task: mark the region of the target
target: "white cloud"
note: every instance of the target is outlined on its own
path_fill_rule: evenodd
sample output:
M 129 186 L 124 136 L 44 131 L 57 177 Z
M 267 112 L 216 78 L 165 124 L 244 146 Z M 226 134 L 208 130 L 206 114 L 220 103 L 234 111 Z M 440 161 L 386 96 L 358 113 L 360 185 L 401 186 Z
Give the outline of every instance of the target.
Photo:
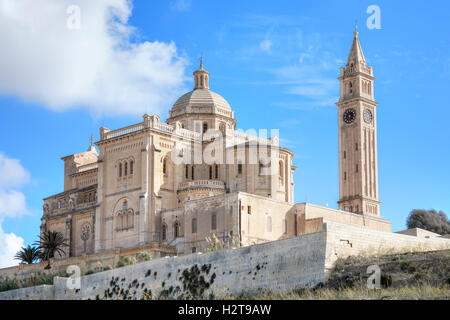
M 174 11 L 184 12 L 185 11 L 189 10 L 189 9 L 191 6 L 192 1 L 190 0 L 174 0 L 170 5 L 170 9 Z
M 8 190 L 6 191 L 0 190 L 0 217 L 14 217 L 28 212 L 26 208 L 25 202 L 25 198 L 24 194 L 18 191 L 14 190 Z
M 25 197 L 23 193 L 14 189 L 30 181 L 29 180 L 29 173 L 23 168 L 18 159 L 12 159 L 7 157 L 2 153 L 0 151 L 0 268 L 19 264 L 14 260 L 14 256 L 24 244 L 24 239 L 12 233 L 5 233 L 2 227 L 2 223 L 5 217 L 12 218 L 28 212 L 26 205 Z
M 15 254 L 19 251 L 24 244 L 24 239 L 15 235 L 14 233 L 5 233 L 1 226 L 1 219 L 0 221 L 0 268 L 10 267 L 13 266 L 18 265 L 18 261 L 14 259 Z
M 0 4 L 0 46 L 5 49 L 0 51 L 0 92 L 16 95 L 26 100 L 43 104 L 51 109 L 60 111 L 76 107 L 84 107 L 96 114 L 123 114 L 160 113 L 168 107 L 184 90 L 186 60 L 180 56 L 174 43 L 139 41 L 135 40 L 136 30 L 127 23 L 133 8 L 130 0 L 80 0 L 75 2 L 68 0 L 42 0 L 38 1 L 16 0 L 2 0 Z M 79 29 L 69 29 L 67 24 L 77 20 L 74 11 L 66 11 L 75 3 L 80 9 Z
M 263 41 L 260 44 L 260 48 L 262 51 L 270 53 L 272 45 L 272 41 L 267 39 Z
M 12 187 L 17 187 L 29 181 L 29 173 L 23 168 L 18 159 L 12 159 L 7 157 L 2 153 L 0 151 L 0 189 L 7 187 L 11 188 Z

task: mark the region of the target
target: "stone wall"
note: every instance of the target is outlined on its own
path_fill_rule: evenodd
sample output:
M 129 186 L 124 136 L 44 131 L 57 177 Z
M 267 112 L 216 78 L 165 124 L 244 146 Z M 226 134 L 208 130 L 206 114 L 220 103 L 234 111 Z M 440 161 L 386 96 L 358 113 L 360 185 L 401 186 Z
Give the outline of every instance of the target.
M 67 278 L 56 277 L 53 285 L 54 299 L 116 299 L 141 298 L 144 292 L 151 292 L 153 298 L 166 294 L 176 297 L 192 295 L 192 286 L 197 280 L 199 289 L 204 289 L 203 295 L 208 298 L 211 293 L 216 297 L 255 291 L 269 288 L 276 292 L 283 292 L 290 291 L 299 287 L 310 287 L 324 281 L 324 273 L 326 242 L 326 233 L 321 232 L 237 249 L 224 250 L 203 254 L 196 253 L 177 257 L 166 257 L 81 277 L 81 290 L 71 290 L 67 288 Z M 41 291 L 27 288 L 0 293 L 0 299 L 51 299 L 52 295 Z M 203 276 L 204 282 L 200 280 Z
M 197 253 L 174 257 L 165 257 L 120 268 L 81 277 L 81 288 L 77 290 L 68 289 L 67 284 L 68 279 L 56 277 L 53 286 L 21 289 L 0 293 L 0 299 L 139 299 L 145 294 L 151 298 L 165 297 L 184 298 L 201 295 L 206 298 L 212 295 L 217 298 L 232 294 L 237 295 L 243 292 L 248 293 L 270 289 L 275 292 L 288 292 L 301 287 L 312 287 L 325 281 L 336 260 L 351 255 L 374 255 L 398 252 L 439 250 L 450 248 L 450 240 L 443 238 L 421 238 L 400 234 L 379 231 L 332 222 L 325 222 L 322 226 L 322 231 L 291 238 L 235 249 L 225 250 L 201 254 Z M 314 219 L 311 226 L 316 229 L 318 219 Z

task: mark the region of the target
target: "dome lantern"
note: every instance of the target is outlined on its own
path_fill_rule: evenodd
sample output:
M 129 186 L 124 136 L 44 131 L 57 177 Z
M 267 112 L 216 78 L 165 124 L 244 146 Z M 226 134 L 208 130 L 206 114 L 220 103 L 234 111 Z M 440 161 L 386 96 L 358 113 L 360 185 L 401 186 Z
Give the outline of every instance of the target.
M 193 73 L 194 77 L 195 85 L 194 90 L 199 89 L 209 89 L 209 72 L 203 69 L 203 59 L 201 56 L 200 61 L 200 68 L 196 71 Z

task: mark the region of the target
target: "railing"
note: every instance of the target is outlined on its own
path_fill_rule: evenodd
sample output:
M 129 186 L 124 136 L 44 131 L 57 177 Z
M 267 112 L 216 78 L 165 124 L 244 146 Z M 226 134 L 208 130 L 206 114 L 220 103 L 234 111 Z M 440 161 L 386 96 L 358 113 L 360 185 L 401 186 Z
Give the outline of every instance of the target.
M 105 139 L 108 139 L 123 135 L 134 132 L 142 130 L 144 127 L 145 126 L 141 123 L 132 125 L 119 129 L 105 133 Z
M 174 131 L 174 127 L 163 123 L 158 122 L 154 124 L 153 128 L 160 130 L 164 132 L 172 133 Z
M 197 188 L 204 188 L 225 189 L 225 185 L 223 181 L 217 180 L 196 180 L 192 181 L 188 181 L 180 183 L 178 189 Z

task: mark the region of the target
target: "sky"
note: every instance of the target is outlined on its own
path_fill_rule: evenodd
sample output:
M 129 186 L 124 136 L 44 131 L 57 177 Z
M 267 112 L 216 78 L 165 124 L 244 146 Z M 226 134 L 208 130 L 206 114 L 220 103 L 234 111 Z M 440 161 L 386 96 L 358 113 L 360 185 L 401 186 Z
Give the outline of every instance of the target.
M 359 38 L 368 64 L 374 68 L 375 77 L 374 94 L 377 102 L 379 183 L 382 217 L 392 222 L 393 231 L 403 230 L 409 213 L 413 208 L 434 209 L 450 213 L 450 108 L 448 91 L 450 87 L 450 23 L 447 17 L 450 5 L 447 1 L 398 1 L 363 0 L 333 1 L 233 1 L 181 0 L 160 1 L 92 0 L 1 0 L 0 5 L 0 176 L 0 267 L 14 265 L 13 256 L 23 245 L 31 244 L 38 238 L 43 198 L 63 191 L 63 164 L 61 157 L 88 150 L 91 134 L 97 142 L 101 125 L 113 129 L 141 122 L 143 113 L 158 114 L 165 120 L 170 108 L 179 96 L 193 89 L 192 72 L 198 68 L 200 56 L 204 57 L 204 66 L 210 73 L 210 88 L 224 97 L 234 110 L 238 129 L 280 129 L 280 145 L 294 151 L 295 202 L 308 202 L 337 209 L 338 192 L 338 124 L 336 103 L 339 96 L 339 68 L 345 64 L 353 38 L 354 24 L 358 24 Z M 379 7 L 379 26 L 373 27 L 373 11 L 367 9 L 373 5 Z

